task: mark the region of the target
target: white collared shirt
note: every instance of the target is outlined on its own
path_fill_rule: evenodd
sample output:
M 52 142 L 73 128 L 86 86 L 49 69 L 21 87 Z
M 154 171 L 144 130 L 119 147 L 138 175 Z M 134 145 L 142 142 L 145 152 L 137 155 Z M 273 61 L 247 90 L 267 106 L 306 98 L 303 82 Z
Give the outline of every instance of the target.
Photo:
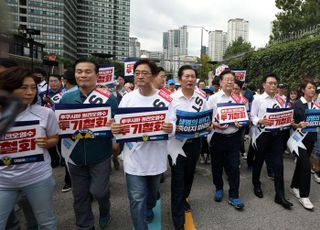
M 265 92 L 264 93 L 255 97 L 252 103 L 250 115 L 251 120 L 253 124 L 253 125 L 257 126 L 260 119 L 266 114 L 267 108 L 281 108 L 281 106 L 274 96 L 273 98 Z
M 301 97 L 300 98 L 301 102 L 304 104 L 308 104 L 308 109 L 312 109 L 313 107 L 314 101 L 313 100 L 309 102 L 307 102 L 307 101 L 303 96 Z
M 170 114 L 175 114 L 177 109 L 184 111 L 191 112 L 199 112 L 207 110 L 207 101 L 205 95 L 203 95 L 196 90 L 194 90 L 193 95 L 189 98 L 185 97 L 183 93 L 181 88 L 170 95 L 173 99 L 169 107 Z
M 217 104 L 222 103 L 237 103 L 231 96 L 227 96 L 223 90 L 220 90 L 220 91 L 210 96 L 208 102 L 208 107 L 213 109 L 213 121 L 214 121 L 217 114 Z M 214 132 L 224 134 L 230 134 L 234 133 L 238 131 L 238 128 L 232 125 L 229 125 L 228 128 L 223 130 L 215 128 Z

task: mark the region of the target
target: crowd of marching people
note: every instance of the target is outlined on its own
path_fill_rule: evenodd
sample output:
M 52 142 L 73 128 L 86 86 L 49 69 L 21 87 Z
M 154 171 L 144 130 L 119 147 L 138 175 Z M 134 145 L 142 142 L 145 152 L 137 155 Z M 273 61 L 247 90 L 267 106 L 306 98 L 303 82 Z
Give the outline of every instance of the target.
M 75 62 L 73 69 L 68 70 L 62 75 L 48 74 L 42 69 L 29 70 L 8 59 L 0 59 L 0 90 L 6 91 L 20 100 L 21 105 L 15 119 L 16 123 L 28 122 L 39 127 L 39 132 L 33 144 L 41 149 L 41 154 L 34 156 L 30 162 L 13 164 L 9 157 L 0 158 L 0 230 L 9 229 L 19 229 L 19 221 L 15 215 L 15 210 L 18 205 L 25 213 L 27 229 L 57 229 L 57 218 L 54 212 L 53 201 L 53 193 L 55 185 L 52 169 L 61 163 L 65 168 L 65 177 L 62 192 L 72 191 L 74 212 L 77 229 L 86 230 L 95 229 L 91 204 L 94 198 L 99 206 L 99 228 L 107 228 L 112 218 L 110 187 L 111 163 L 117 171 L 122 164 L 125 176 L 132 222 L 135 230 L 145 230 L 154 217 L 153 209 L 159 197 L 160 182 L 169 165 L 171 173 L 171 212 L 174 229 L 184 229 L 185 213 L 192 209 L 188 199 L 191 192 L 197 164 L 211 164 L 212 182 L 215 188 L 213 196 L 216 202 L 221 202 L 225 195 L 229 204 L 237 210 L 245 209 L 245 204 L 239 195 L 240 181 L 240 161 L 241 157 L 247 161 L 248 167 L 252 172 L 252 191 L 258 199 L 264 196 L 260 179 L 262 165 L 266 163 L 268 176 L 274 180 L 274 202 L 289 210 L 293 205 L 285 196 L 283 154 L 290 151 L 295 157 L 295 167 L 289 189 L 305 209 L 310 210 L 315 208 L 309 198 L 312 173 L 316 182 L 320 184 L 320 133 L 306 129 L 309 125 L 305 118 L 309 112 L 320 109 L 319 93 L 320 89 L 313 80 L 307 77 L 303 78 L 298 87 L 288 90 L 275 73 L 266 74 L 262 78 L 262 84 L 255 89 L 249 90 L 244 82 L 237 80 L 234 72 L 227 66 L 220 67 L 215 77 L 207 82 L 198 79 L 198 72 L 190 65 L 182 65 L 178 72 L 177 80 L 167 79 L 165 70 L 148 59 L 140 59 L 134 65 L 133 81 L 128 81 L 123 75 L 118 75 L 112 87 L 97 85 L 99 66 L 91 59 L 80 59 Z M 63 106 L 73 109 L 80 107 L 84 109 L 94 105 L 109 107 L 110 119 L 104 124 L 113 135 L 96 135 L 89 131 L 80 131 L 69 137 L 60 136 L 61 125 L 55 114 L 56 107 Z M 168 111 L 168 117 L 157 129 L 167 136 L 167 140 L 127 142 L 116 143 L 116 137 L 127 132 L 125 125 L 113 118 L 118 114 L 128 111 L 133 113 L 142 108 L 151 111 Z M 180 132 L 179 117 L 181 113 L 196 117 L 209 111 L 212 119 L 205 135 L 182 138 L 176 134 Z M 232 109 L 236 105 L 241 107 L 250 122 L 240 122 L 224 123 L 221 114 L 221 106 Z M 292 118 L 286 127 L 276 128 L 274 122 L 266 115 L 270 112 L 276 114 L 292 111 Z M 0 154 L 7 154 L 6 149 L 14 148 L 0 143 Z M 227 175 L 229 190 L 225 192 L 223 172 Z M 297 140 L 291 137 L 298 137 L 297 148 L 290 147 L 288 143 Z M 250 140 L 248 152 L 243 143 Z

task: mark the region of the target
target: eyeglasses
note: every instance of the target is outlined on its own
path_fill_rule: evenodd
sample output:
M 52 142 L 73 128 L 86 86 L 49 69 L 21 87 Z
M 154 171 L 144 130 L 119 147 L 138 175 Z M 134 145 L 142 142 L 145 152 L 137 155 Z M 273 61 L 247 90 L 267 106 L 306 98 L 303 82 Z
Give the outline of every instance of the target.
M 145 71 L 143 71 L 139 72 L 141 71 L 136 71 L 134 74 L 134 76 L 140 76 L 140 75 L 144 77 L 149 75 L 152 73 Z

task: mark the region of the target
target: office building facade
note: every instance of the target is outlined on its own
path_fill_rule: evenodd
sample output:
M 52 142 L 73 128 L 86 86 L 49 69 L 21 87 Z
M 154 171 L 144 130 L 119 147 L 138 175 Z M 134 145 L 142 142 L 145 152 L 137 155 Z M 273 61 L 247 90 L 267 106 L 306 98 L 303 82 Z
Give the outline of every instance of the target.
M 44 51 L 48 54 L 52 54 L 73 60 L 79 57 L 86 57 L 93 53 L 104 53 L 112 55 L 117 59 L 121 60 L 128 56 L 129 48 L 130 1 L 131 0 L 118 0 L 114 1 L 108 0 L 58 0 L 54 1 L 50 0 L 5 0 L 11 12 L 14 23 L 13 31 L 16 32 L 20 29 L 30 28 L 40 30 L 42 34 L 33 36 L 35 40 L 45 45 Z
M 245 42 L 249 42 L 249 23 L 248 21 L 241 18 L 238 18 L 234 19 L 230 19 L 228 22 L 228 39 L 227 41 L 228 45 L 229 45 L 240 37 L 242 37 Z
M 164 59 L 167 60 L 171 60 L 175 57 L 183 56 L 187 56 L 188 54 L 188 35 L 187 26 L 183 26 L 178 29 L 170 30 L 168 32 L 164 32 L 163 35 L 163 49 Z
M 112 55 L 118 60 L 122 60 L 129 56 L 129 37 L 130 15 L 130 0 L 77 0 L 78 4 L 77 23 L 78 27 L 77 32 L 77 53 L 79 57 L 85 57 L 92 53 L 104 53 Z
M 129 57 L 140 57 L 141 55 L 140 47 L 140 43 L 136 37 L 130 37 L 129 40 Z
M 214 30 L 216 31 L 211 31 L 209 32 L 208 43 L 208 54 L 212 61 L 221 61 L 223 60 L 223 56 L 226 50 L 227 46 L 227 33 L 222 31 L 223 30 Z

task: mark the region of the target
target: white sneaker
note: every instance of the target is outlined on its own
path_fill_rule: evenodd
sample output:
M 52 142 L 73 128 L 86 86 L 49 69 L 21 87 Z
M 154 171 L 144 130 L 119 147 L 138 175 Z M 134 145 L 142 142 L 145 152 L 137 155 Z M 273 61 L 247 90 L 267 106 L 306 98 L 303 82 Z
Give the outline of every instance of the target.
M 206 162 L 207 164 L 211 164 L 211 159 L 210 154 L 207 154 L 206 157 Z
M 314 178 L 317 183 L 320 183 L 320 173 L 319 172 L 315 172 L 314 174 Z
M 247 158 L 247 152 L 245 152 L 240 155 L 242 155 L 242 159 L 246 160 Z
M 312 210 L 314 207 L 312 203 L 311 202 L 308 197 L 304 198 L 300 198 L 299 201 L 305 209 Z
M 205 162 L 205 157 L 204 156 L 200 156 L 199 162 L 202 164 L 206 163 Z
M 293 195 L 297 198 L 300 199 L 300 194 L 299 189 L 295 188 L 291 188 L 290 190 Z

